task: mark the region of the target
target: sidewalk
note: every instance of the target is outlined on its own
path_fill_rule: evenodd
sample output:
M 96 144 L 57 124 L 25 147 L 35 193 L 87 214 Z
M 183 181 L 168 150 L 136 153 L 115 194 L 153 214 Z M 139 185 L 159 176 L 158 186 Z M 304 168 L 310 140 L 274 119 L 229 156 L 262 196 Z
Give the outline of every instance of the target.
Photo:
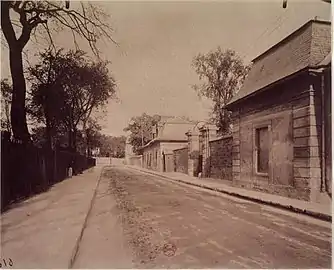
M 2 236 L 1 243 L 1 259 L 9 260 L 9 257 L 13 262 L 13 268 L 67 268 L 71 266 L 71 262 L 76 252 L 78 242 L 81 237 L 82 232 L 101 173 L 102 166 L 89 169 L 82 174 L 65 180 L 55 185 L 48 191 L 33 197 L 23 202 L 18 204 L 6 212 L 1 217 Z
M 130 269 L 134 267 L 132 260 L 133 258 L 132 249 L 127 244 L 126 238 L 123 232 L 122 221 L 122 216 L 117 205 L 116 199 L 111 191 L 110 178 L 102 175 L 98 185 L 92 208 L 90 212 L 78 250 L 72 268 L 77 269 Z
M 139 167 L 127 165 L 129 166 L 127 167 L 147 173 L 165 178 L 182 183 L 216 191 L 241 198 L 281 208 L 315 217 L 322 220 L 331 221 L 332 218 L 331 205 L 325 205 L 316 203 L 312 203 L 295 199 L 288 198 L 276 195 L 260 192 L 234 187 L 224 183 L 226 180 L 206 178 L 197 178 L 184 174 L 175 172 L 169 173 L 158 172 Z

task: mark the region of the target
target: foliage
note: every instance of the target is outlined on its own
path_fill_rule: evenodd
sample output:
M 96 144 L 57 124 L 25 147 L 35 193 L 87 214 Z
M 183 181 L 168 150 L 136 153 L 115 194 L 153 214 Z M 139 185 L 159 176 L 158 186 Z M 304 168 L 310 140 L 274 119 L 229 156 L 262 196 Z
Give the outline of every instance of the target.
M 216 51 L 211 51 L 206 54 L 198 54 L 193 60 L 192 64 L 202 83 L 197 85 L 193 85 L 194 90 L 198 93 L 199 96 L 203 96 L 213 101 L 212 119 L 222 133 L 229 131 L 230 123 L 230 113 L 223 107 L 230 101 L 233 96 L 240 88 L 249 70 L 249 66 L 244 65 L 242 59 L 232 50 L 227 50 L 223 51 L 219 46 Z
M 129 131 L 130 133 L 129 143 L 133 146 L 133 152 L 138 153 L 139 148 L 144 145 L 148 143 L 152 138 L 152 127 L 158 123 L 160 121 L 161 117 L 158 115 L 151 116 L 145 113 L 144 112 L 141 116 L 133 117 L 131 119 L 130 124 L 123 130 L 125 131 Z
M 67 5 L 68 1 L 1 1 L 1 29 L 9 48 L 10 69 L 13 83 L 13 90 L 11 112 L 11 121 L 14 138 L 21 142 L 29 142 L 30 138 L 27 126 L 25 106 L 26 90 L 26 84 L 23 69 L 22 54 L 24 48 L 32 37 L 38 37 L 47 38 L 54 45 L 52 37 L 61 31 L 68 29 L 72 34 L 75 45 L 78 47 L 77 38 L 80 37 L 87 41 L 94 53 L 98 56 L 97 42 L 99 38 L 105 37 L 112 41 L 111 35 L 112 29 L 106 22 L 109 16 L 106 14 L 94 4 L 89 2 L 83 3 L 72 3 L 71 8 Z
M 92 155 L 92 150 L 97 147 L 100 147 L 101 145 L 101 135 L 100 130 L 101 132 L 101 127 L 97 122 L 97 121 L 91 118 L 87 121 L 86 129 L 85 130 L 85 134 L 84 139 L 85 137 L 85 142 L 83 142 L 83 145 L 85 145 L 87 149 L 87 153 L 89 157 L 90 156 Z
M 125 154 L 125 148 L 126 138 L 125 136 L 121 136 L 117 137 L 105 135 L 103 134 L 100 138 L 100 147 L 99 145 L 100 151 L 100 156 L 105 157 L 107 157 L 124 158 Z
M 108 62 L 101 61 L 97 62 L 90 61 L 82 51 L 73 51 L 63 52 L 63 50 L 59 50 L 55 52 L 49 50 L 40 54 L 41 61 L 29 69 L 31 85 L 31 100 L 28 107 L 30 115 L 36 120 L 45 124 L 48 133 L 49 141 L 57 133 L 66 130 L 69 135 L 69 146 L 76 150 L 76 142 L 78 129 L 80 126 L 85 134 L 86 126 L 93 110 L 100 108 L 107 104 L 108 99 L 115 96 L 115 81 L 109 74 L 107 66 Z
M 1 129 L 7 131 L 10 135 L 11 133 L 10 112 L 12 86 L 8 81 L 8 79 L 5 79 L 1 80 Z

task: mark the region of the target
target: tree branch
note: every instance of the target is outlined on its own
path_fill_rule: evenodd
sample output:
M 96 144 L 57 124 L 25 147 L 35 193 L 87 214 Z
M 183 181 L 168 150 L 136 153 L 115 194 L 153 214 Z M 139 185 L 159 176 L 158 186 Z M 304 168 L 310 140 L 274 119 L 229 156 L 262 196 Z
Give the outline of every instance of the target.
M 10 48 L 15 44 L 17 40 L 15 34 L 12 23 L 11 22 L 10 15 L 9 10 L 10 12 L 10 2 L 8 1 L 1 1 L 1 26 L 2 30 Z

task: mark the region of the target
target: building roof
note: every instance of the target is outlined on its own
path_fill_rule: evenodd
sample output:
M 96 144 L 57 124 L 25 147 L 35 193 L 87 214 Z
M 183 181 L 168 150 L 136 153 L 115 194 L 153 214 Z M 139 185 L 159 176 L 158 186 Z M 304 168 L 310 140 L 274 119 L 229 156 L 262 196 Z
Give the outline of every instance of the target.
M 331 50 L 331 23 L 326 21 L 310 20 L 305 24 L 275 45 L 254 59 L 252 67 L 242 87 L 239 91 L 228 104 L 228 106 L 236 102 L 246 98 L 258 91 L 267 87 L 274 83 L 308 68 L 314 67 L 326 59 Z
M 176 122 L 167 122 L 164 124 L 159 132 L 157 139 L 160 140 L 187 140 L 187 136 L 185 135 L 188 130 L 193 127 L 194 123 L 190 122 L 186 123 L 187 122 L 180 122 L 174 121 Z
M 162 118 L 159 122 L 160 126 L 158 136 L 159 137 L 155 138 L 142 147 L 140 148 L 143 149 L 151 145 L 156 142 L 166 141 L 167 142 L 186 142 L 188 139 L 186 135 L 186 132 L 194 126 L 197 122 L 185 119 L 184 117 L 162 117 Z

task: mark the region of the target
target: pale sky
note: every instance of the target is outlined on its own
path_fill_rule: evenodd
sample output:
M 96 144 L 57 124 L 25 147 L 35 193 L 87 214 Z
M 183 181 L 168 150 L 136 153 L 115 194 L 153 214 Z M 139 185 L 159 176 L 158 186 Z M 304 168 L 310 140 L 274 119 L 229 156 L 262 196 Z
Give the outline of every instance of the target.
M 110 23 L 114 29 L 114 40 L 118 41 L 119 47 L 111 43 L 101 46 L 102 57 L 111 61 L 110 69 L 117 82 L 117 92 L 120 102 L 109 101 L 106 118 L 101 122 L 104 133 L 112 135 L 124 135 L 123 129 L 132 117 L 143 113 L 182 116 L 188 116 L 198 120 L 206 119 L 210 108 L 210 104 L 198 98 L 191 85 L 197 82 L 197 76 L 190 64 L 193 58 L 197 53 L 205 53 L 220 46 L 224 49 L 233 49 L 248 62 L 262 52 L 273 45 L 298 28 L 310 19 L 316 16 L 320 19 L 330 20 L 330 5 L 319 0 L 288 0 L 288 9 L 282 9 L 282 0 L 277 1 L 273 0 L 260 1 L 242 0 L 244 1 L 152 2 L 114 2 L 110 1 L 96 2 L 112 15 Z M 8 76 L 8 58 L 6 49 L 2 49 L 2 76 Z M 66 47 L 71 48 L 72 44 L 66 43 L 69 37 L 58 37 Z M 29 60 L 35 47 L 31 43 L 28 48 Z

